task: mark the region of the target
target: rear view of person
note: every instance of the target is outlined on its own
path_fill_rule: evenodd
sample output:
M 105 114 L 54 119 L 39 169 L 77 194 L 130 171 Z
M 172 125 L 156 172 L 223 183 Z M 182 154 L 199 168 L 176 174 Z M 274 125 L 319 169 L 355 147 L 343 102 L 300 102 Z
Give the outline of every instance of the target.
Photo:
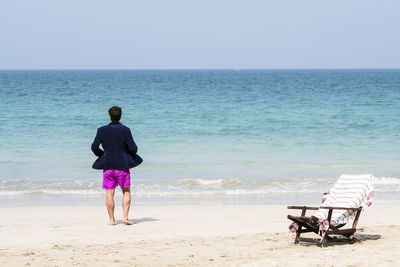
M 108 111 L 110 117 L 111 123 L 97 129 L 97 133 L 91 147 L 92 151 L 98 158 L 93 164 L 93 169 L 103 169 L 103 183 L 102 187 L 106 190 L 106 202 L 109 218 L 109 225 L 115 225 L 114 209 L 115 205 L 114 200 L 115 189 L 119 184 L 123 193 L 122 205 L 123 211 L 123 216 L 122 223 L 129 225 L 133 224 L 128 219 L 131 200 L 130 185 L 130 173 L 129 169 L 137 166 L 143 161 L 137 154 L 138 149 L 133 139 L 130 129 L 119 122 L 122 114 L 122 109 L 117 106 L 113 106 Z M 100 144 L 104 150 L 100 149 Z

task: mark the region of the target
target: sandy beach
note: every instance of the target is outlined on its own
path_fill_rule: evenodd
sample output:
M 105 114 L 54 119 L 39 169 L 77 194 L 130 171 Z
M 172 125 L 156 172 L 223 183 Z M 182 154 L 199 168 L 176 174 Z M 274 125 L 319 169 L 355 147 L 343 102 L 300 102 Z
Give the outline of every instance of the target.
M 2 1 L 0 12 L 0 267 L 50 267 L 201 266 L 290 267 L 295 266 L 400 267 L 400 31 L 400 1 L 291 1 L 133 1 L 77 0 L 61 1 Z M 325 210 L 309 210 L 306 216 L 316 215 L 311 222 L 288 216 L 299 224 L 293 226 L 287 215 L 302 216 L 301 209 L 287 209 L 288 206 L 319 206 L 323 204 Z M 294 244 L 296 235 L 288 229 L 303 227 L 301 238 L 317 242 Z M 359 214 L 349 210 L 373 203 Z M 346 223 L 341 232 L 334 227 Z M 112 197 L 115 201 L 115 225 Z M 329 236 L 316 234 L 320 230 Z M 345 236 L 330 236 L 338 232 Z
M 398 204 L 382 205 L 377 204 L 365 210 L 360 218 L 357 237 L 363 242 L 354 244 L 342 243 L 332 243 L 326 248 L 308 244 L 293 245 L 293 235 L 286 230 L 289 222 L 286 218 L 288 211 L 284 205 L 249 205 L 227 206 L 223 205 L 163 206 L 133 206 L 131 217 L 135 224 L 129 227 L 120 223 L 121 208 L 116 210 L 117 225 L 108 227 L 105 206 L 69 206 L 0 208 L 0 266 L 208 266 L 306 266 L 394 266 L 399 265 L 400 214 L 392 212 L 400 209 Z

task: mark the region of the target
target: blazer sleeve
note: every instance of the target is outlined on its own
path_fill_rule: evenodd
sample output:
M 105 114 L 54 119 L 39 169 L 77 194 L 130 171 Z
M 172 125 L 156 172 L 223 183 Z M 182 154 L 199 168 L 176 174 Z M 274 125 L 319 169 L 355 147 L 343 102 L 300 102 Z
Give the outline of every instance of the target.
M 135 155 L 136 155 L 138 150 L 137 146 L 134 141 L 132 135 L 132 134 L 129 128 L 128 127 L 127 131 L 126 146 L 129 153 L 134 156 Z
M 105 152 L 101 149 L 99 147 L 101 143 L 101 135 L 99 129 L 97 129 L 97 133 L 95 138 L 91 146 L 91 149 L 96 156 L 101 157 L 104 153 Z

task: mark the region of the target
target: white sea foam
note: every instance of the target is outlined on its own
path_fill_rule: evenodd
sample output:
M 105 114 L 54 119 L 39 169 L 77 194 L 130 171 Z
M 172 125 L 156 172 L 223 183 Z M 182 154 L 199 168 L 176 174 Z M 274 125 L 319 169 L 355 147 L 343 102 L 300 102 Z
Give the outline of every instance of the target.
M 103 193 L 102 191 L 90 190 L 52 190 L 40 189 L 38 190 L 16 190 L 10 191 L 0 190 L 0 196 L 4 196 L 25 195 L 38 195 L 42 194 L 55 195 L 99 195 Z
M 394 177 L 379 177 L 374 179 L 374 184 L 377 185 L 400 185 L 400 178 Z
M 186 179 L 181 179 L 169 181 L 165 182 L 168 184 L 174 184 L 186 186 L 203 187 L 213 186 L 216 187 L 220 186 L 224 187 L 233 186 L 238 186 L 242 184 L 244 182 L 240 179 L 232 179 L 228 178 L 212 179 L 192 178 L 188 178 Z
M 26 190 L 22 190 L 6 191 L 2 190 L 1 192 L 0 190 L 0 196 L 5 196 L 22 195 L 29 194 L 33 192 L 34 191 Z
M 47 194 L 60 195 L 99 195 L 103 194 L 103 192 L 99 190 L 41 190 L 40 189 L 41 193 Z
M 304 178 L 293 178 L 252 180 L 243 178 L 221 178 L 217 179 L 195 178 L 182 178 L 178 179 L 151 181 L 133 181 L 133 185 L 132 190 L 135 195 L 141 197 L 166 197 L 183 196 L 187 197 L 208 196 L 257 196 L 278 194 L 313 193 L 322 193 L 327 191 L 335 182 L 335 178 L 312 179 Z M 3 180 L 0 184 L 0 196 L 15 196 L 19 195 L 24 196 L 39 195 L 92 196 L 100 196 L 105 193 L 101 186 L 101 181 L 97 180 L 90 181 L 77 179 L 73 180 L 65 180 L 59 179 L 54 182 L 50 182 L 49 179 L 37 180 L 26 178 L 28 179 L 8 180 Z M 400 193 L 400 178 L 394 177 L 377 177 L 374 182 L 375 184 L 375 191 L 379 193 Z M 120 194 L 120 190 L 116 189 L 117 194 Z

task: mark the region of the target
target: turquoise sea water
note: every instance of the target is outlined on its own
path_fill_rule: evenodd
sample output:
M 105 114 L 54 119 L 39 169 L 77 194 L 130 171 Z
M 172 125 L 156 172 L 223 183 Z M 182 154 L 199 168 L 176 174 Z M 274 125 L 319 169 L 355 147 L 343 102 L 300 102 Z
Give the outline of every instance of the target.
M 102 201 L 101 172 L 90 169 L 95 157 L 89 149 L 97 128 L 108 123 L 107 109 L 114 104 L 123 107 L 122 123 L 130 127 L 139 148 L 139 153 L 145 160 L 141 166 L 132 170 L 134 200 L 140 203 L 166 203 L 179 201 L 198 203 L 259 203 L 297 201 L 319 201 L 319 195 L 328 189 L 342 173 L 373 173 L 376 177 L 376 202 L 400 202 L 400 70 L 257 70 L 235 71 L 231 70 L 145 71 L 0 71 L 0 198 L 2 205 L 24 204 L 95 203 Z

